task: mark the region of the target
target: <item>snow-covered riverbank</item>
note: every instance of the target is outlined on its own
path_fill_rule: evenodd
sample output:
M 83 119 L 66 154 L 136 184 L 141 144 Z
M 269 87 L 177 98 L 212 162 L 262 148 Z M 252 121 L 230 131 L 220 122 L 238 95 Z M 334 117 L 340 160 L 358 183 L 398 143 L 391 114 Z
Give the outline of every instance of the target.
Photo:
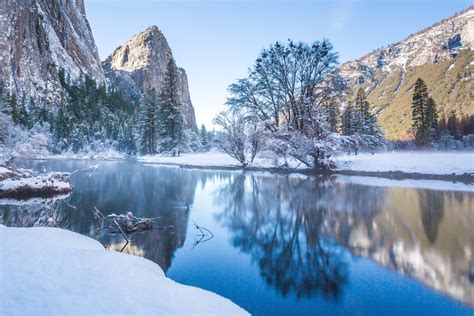
M 10 315 L 79 314 L 85 315 L 122 314 L 139 314 L 143 315 L 172 314 L 190 315 L 201 314 L 242 315 L 248 313 L 229 300 L 211 292 L 177 283 L 167 278 L 158 265 L 144 258 L 105 250 L 101 244 L 90 238 L 69 231 L 53 228 L 9 228 L 0 225 L 0 298 L 0 315 Z
M 387 153 L 369 154 L 364 154 L 345 156 L 340 156 L 336 158 L 340 170 L 362 171 L 369 172 L 392 172 L 396 171 L 408 173 L 415 173 L 439 175 L 451 175 L 474 174 L 474 152 L 385 152 Z
M 74 189 L 69 182 L 70 173 L 58 172 L 54 172 L 39 174 L 31 170 L 25 169 L 12 170 L 5 167 L 0 167 L 0 198 L 6 198 L 11 197 L 16 198 L 41 197 L 65 194 L 70 192 Z
M 437 152 L 385 152 L 387 153 L 365 154 L 335 157 L 339 171 L 345 170 L 367 172 L 394 172 L 415 173 L 431 175 L 453 175 L 474 174 L 474 152 L 449 152 L 445 153 Z M 215 151 L 207 153 L 185 154 L 178 157 L 152 156 L 142 156 L 137 159 L 143 163 L 156 164 L 163 164 L 193 167 L 214 167 L 239 168 L 240 166 L 237 161 L 224 153 Z M 268 169 L 276 167 L 273 160 L 269 158 L 256 158 L 255 162 L 250 166 L 256 168 Z M 290 161 L 290 168 L 303 169 L 304 166 L 298 164 L 294 161 Z

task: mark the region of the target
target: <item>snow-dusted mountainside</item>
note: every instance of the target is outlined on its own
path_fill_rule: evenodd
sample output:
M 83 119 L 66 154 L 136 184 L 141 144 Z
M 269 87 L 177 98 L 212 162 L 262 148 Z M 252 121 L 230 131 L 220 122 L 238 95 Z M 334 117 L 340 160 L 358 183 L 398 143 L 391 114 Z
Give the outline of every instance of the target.
M 103 65 L 108 87 L 112 89 L 117 89 L 121 91 L 126 98 L 132 101 L 136 101 L 140 99 L 144 92 L 148 89 L 154 88 L 159 92 L 163 84 L 164 76 L 168 61 L 173 57 L 171 49 L 168 44 L 166 39 L 160 30 L 155 26 L 151 26 L 144 31 L 134 36 L 124 44 L 116 49 L 103 63 Z M 186 127 L 196 127 L 194 109 L 190 97 L 187 78 L 185 70 L 179 67 L 179 93 L 183 107 L 185 122 Z
M 60 0 L 1 0 L 0 5 L 0 76 L 10 94 L 15 93 L 18 98 L 35 99 L 42 105 L 51 106 L 60 100 L 63 92 L 59 78 L 59 70 L 64 69 L 66 77 L 74 81 L 88 75 L 100 84 L 105 83 L 104 76 L 98 53 L 89 24 L 85 15 L 85 10 L 83 0 L 64 1 Z
M 410 109 L 412 90 L 412 86 L 419 76 L 427 83 L 429 91 L 437 103 L 440 114 L 447 114 L 454 109 L 458 116 L 474 114 L 474 85 L 472 75 L 474 71 L 474 5 L 465 10 L 432 26 L 412 35 L 397 43 L 376 50 L 355 61 L 346 62 L 340 66 L 340 73 L 349 87 L 353 92 L 360 86 L 365 88 L 374 111 L 378 115 L 380 123 L 387 133 L 388 137 L 393 139 L 406 137 L 411 124 L 411 113 Z

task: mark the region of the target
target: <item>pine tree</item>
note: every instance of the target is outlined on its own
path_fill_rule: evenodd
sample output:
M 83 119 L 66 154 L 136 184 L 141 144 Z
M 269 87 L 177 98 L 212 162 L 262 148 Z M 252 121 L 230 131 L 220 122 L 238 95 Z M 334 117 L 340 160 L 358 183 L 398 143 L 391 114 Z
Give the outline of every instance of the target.
M 17 98 L 15 93 L 13 93 L 13 94 L 10 98 L 9 105 L 10 103 L 10 112 L 12 119 L 15 124 L 18 124 L 20 120 L 20 114 L 18 109 L 18 105 Z
M 178 88 L 178 70 L 176 66 L 175 61 L 171 58 L 168 63 L 163 86 L 160 95 L 160 134 L 161 147 L 163 151 L 171 151 L 179 146 L 183 139 L 183 127 L 182 106 L 179 99 Z
M 450 135 L 457 139 L 459 138 L 456 127 L 456 114 L 454 110 L 452 111 L 451 111 L 449 116 L 447 120 L 447 128 L 449 132 Z
M 147 91 L 144 98 L 144 103 L 142 107 L 141 120 L 141 153 L 148 154 L 152 155 L 156 153 L 157 149 L 158 120 L 159 108 L 159 102 L 156 91 L 153 87 L 153 89 Z
M 351 102 L 349 102 L 343 112 L 341 120 L 341 130 L 343 135 L 348 136 L 352 135 L 354 134 L 353 125 L 352 127 L 353 113 L 353 106 Z
M 208 150 L 209 140 L 208 133 L 204 124 L 202 124 L 199 133 L 200 140 L 205 150 Z
M 352 147 L 357 155 L 359 147 L 372 150 L 384 145 L 383 133 L 380 126 L 377 121 L 376 117 L 370 113 L 370 105 L 366 97 L 364 90 L 362 88 L 358 90 L 354 103 L 349 103 L 344 112 L 342 118 L 342 134 L 346 136 L 351 136 Z
M 431 145 L 437 134 L 438 126 L 438 116 L 434 100 L 429 96 L 426 85 L 422 79 L 418 78 L 414 86 L 414 91 L 412 99 L 412 126 L 415 136 L 417 146 L 423 147 Z
M 439 129 L 438 126 L 438 115 L 435 102 L 433 98 L 429 97 L 428 99 L 426 111 L 426 124 L 430 132 L 431 139 L 433 140 L 437 138 Z

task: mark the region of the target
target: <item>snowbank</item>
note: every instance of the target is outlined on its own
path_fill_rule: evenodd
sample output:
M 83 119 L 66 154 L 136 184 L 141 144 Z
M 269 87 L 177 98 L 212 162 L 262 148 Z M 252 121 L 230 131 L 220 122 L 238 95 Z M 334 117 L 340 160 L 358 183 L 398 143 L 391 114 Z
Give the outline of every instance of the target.
M 76 153 L 71 152 L 67 152 L 59 154 L 36 155 L 34 159 L 56 159 L 60 160 L 64 159 L 85 160 L 121 160 L 125 158 L 125 155 L 111 148 L 109 148 L 100 152 L 88 151 Z
M 90 238 L 69 231 L 52 228 L 8 228 L 0 225 L 0 285 L 0 313 L 7 315 L 79 314 L 83 315 L 124 314 L 145 314 L 149 315 L 170 314 L 192 315 L 201 314 L 239 315 L 247 313 L 229 300 L 207 291 L 193 287 L 179 284 L 167 278 L 157 264 L 146 259 L 116 252 L 107 252 L 100 243 Z
M 42 175 L 36 175 L 27 170 L 22 173 L 14 172 L 11 178 L 7 178 L 1 181 L 0 182 L 0 198 L 9 197 L 21 197 L 21 198 L 37 196 L 50 196 L 58 194 L 65 194 L 71 192 L 73 189 L 69 182 L 69 173 L 57 172 L 53 172 Z
M 176 157 L 168 156 L 161 156 L 157 155 L 151 156 L 149 155 L 138 157 L 138 161 L 151 164 L 162 164 L 186 166 L 209 167 L 240 167 L 241 165 L 237 160 L 222 152 L 216 151 L 212 151 L 210 152 L 202 153 L 184 154 Z M 257 157 L 251 167 L 271 168 L 274 167 L 274 163 L 269 159 Z
M 398 171 L 408 173 L 417 173 L 439 175 L 449 175 L 453 174 L 460 175 L 467 173 L 474 174 L 474 153 L 470 152 L 389 152 L 386 153 L 364 154 L 336 157 L 339 170 L 365 171 L 370 172 L 385 172 Z
M 447 153 L 433 152 L 386 152 L 388 153 L 364 154 L 345 156 L 337 156 L 335 159 L 339 170 L 361 171 L 368 172 L 389 172 L 398 171 L 408 173 L 416 173 L 438 175 L 453 175 L 474 174 L 474 153 L 470 152 L 451 152 Z M 178 157 L 158 156 L 142 156 L 138 158 L 138 161 L 151 164 L 163 164 L 193 167 L 232 167 L 239 168 L 240 164 L 234 159 L 224 153 L 216 151 L 206 153 L 184 154 Z M 257 168 L 268 169 L 276 167 L 274 159 L 269 156 L 256 158 L 251 167 Z M 304 169 L 303 165 L 298 164 L 293 160 L 289 160 L 290 168 L 299 169 Z

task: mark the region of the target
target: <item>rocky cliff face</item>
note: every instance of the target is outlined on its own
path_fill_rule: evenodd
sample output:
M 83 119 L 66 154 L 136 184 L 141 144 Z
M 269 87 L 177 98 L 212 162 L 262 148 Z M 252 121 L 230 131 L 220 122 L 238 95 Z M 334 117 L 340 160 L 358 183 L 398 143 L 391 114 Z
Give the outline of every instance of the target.
M 98 53 L 85 13 L 83 0 L 2 0 L 0 4 L 0 77 L 11 94 L 15 93 L 19 98 L 33 98 L 40 104 L 47 106 L 52 106 L 61 99 L 63 92 L 59 79 L 59 70 L 64 69 L 66 78 L 75 81 L 88 75 L 100 84 L 104 84 L 105 80 Z
M 116 89 L 122 91 L 123 95 L 128 99 L 135 102 L 140 100 L 144 92 L 149 89 L 154 88 L 158 91 L 162 88 L 167 62 L 173 57 L 172 52 L 164 36 L 156 26 L 151 26 L 143 32 L 134 36 L 124 44 L 116 49 L 106 60 L 103 64 L 107 84 L 110 89 Z M 188 127 L 196 128 L 194 109 L 190 97 L 187 78 L 184 69 L 179 68 L 179 93 L 183 108 L 183 113 L 185 120 L 185 125 Z
M 408 37 L 402 41 L 374 51 L 357 60 L 344 63 L 340 68 L 341 75 L 351 91 L 355 91 L 358 87 L 364 87 L 382 126 L 386 131 L 389 138 L 394 139 L 407 137 L 411 122 L 411 111 L 410 111 L 412 87 L 417 78 L 421 77 L 427 83 L 430 94 L 434 97 L 441 115 L 447 114 L 452 110 L 456 111 L 458 115 L 474 114 L 474 82 L 472 76 L 474 69 L 474 7 L 470 7 L 456 15 Z

